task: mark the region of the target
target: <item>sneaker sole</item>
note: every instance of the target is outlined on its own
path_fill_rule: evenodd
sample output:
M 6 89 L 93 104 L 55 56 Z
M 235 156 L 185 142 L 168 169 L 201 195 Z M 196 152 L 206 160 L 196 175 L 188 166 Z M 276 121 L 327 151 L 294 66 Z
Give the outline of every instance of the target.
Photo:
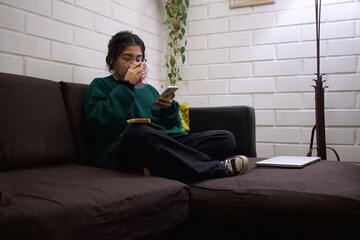
M 240 170 L 238 174 L 236 175 L 241 175 L 246 173 L 248 169 L 248 159 L 247 157 L 242 155 L 235 156 L 237 157 L 235 158 L 240 159 L 242 164 L 240 165 L 242 165 Z

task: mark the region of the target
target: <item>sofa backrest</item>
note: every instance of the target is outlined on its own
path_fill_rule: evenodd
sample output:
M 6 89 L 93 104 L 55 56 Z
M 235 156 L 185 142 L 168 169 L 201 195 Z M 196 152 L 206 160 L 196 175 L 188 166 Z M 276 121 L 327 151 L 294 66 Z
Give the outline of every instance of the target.
M 235 138 L 236 146 L 232 155 L 244 155 L 248 157 L 257 157 L 256 146 L 256 136 L 255 109 L 250 106 L 223 106 L 221 107 L 207 107 L 189 108 L 190 122 L 190 128 L 191 132 L 195 132 L 218 129 L 223 129 L 232 132 Z
M 89 85 L 85 84 L 65 82 L 60 82 L 61 87 L 66 108 L 72 132 L 73 138 L 75 143 L 77 154 L 78 159 L 81 164 L 92 166 L 96 166 L 95 161 L 95 152 L 94 143 L 92 142 L 90 132 L 85 120 L 84 111 L 84 101 L 87 89 L 88 89 Z
M 76 162 L 76 156 L 75 147 L 64 103 L 60 86 L 58 83 L 48 80 L 24 76 L 2 73 L 0 73 L 0 171 L 32 167 L 37 166 L 72 162 Z

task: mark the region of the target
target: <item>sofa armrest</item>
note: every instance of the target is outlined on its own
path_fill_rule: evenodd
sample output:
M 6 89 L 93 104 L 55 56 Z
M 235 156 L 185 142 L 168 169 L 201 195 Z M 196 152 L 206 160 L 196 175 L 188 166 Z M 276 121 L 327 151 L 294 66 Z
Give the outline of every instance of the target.
M 227 107 L 207 107 L 189 108 L 190 124 L 190 132 L 196 132 L 210 130 L 222 129 L 227 130 L 233 133 L 236 141 L 236 147 L 233 153 L 233 155 L 241 154 L 250 157 L 256 157 L 256 146 L 255 123 L 255 111 L 253 107 L 247 106 L 231 106 Z

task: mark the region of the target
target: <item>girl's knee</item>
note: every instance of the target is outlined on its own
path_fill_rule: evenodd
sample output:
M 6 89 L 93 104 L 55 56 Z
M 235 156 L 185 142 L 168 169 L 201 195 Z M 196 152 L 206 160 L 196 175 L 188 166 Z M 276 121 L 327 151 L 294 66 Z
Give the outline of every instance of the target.
M 139 123 L 137 124 L 130 124 L 126 129 L 124 132 L 126 135 L 129 135 L 133 137 L 137 137 L 146 138 L 148 135 L 158 131 L 165 131 L 163 130 L 165 129 L 160 126 L 155 124 L 151 124 Z

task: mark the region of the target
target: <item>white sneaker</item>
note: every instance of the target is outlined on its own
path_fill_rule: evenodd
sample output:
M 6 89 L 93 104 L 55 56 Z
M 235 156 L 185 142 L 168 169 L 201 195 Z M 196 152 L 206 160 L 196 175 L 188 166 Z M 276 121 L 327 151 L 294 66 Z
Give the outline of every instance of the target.
M 223 163 L 225 166 L 225 170 L 228 176 L 240 175 L 245 174 L 248 168 L 248 158 L 245 156 L 241 155 L 237 155 L 237 156 L 230 157 L 220 163 Z

